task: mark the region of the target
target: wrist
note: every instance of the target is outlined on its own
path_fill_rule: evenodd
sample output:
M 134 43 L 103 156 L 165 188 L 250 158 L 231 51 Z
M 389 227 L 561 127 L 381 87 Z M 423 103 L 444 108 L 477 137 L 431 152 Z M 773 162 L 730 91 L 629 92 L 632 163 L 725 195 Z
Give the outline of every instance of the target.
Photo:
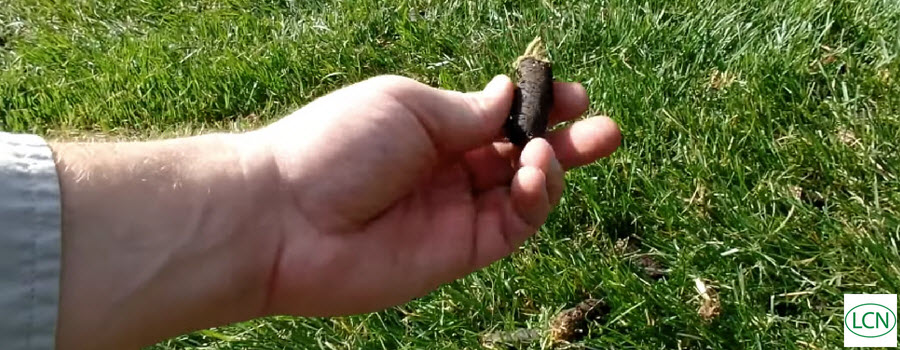
M 257 132 L 250 132 L 239 134 L 226 134 L 218 135 L 226 146 L 236 156 L 231 162 L 235 169 L 240 169 L 241 175 L 234 186 L 240 189 L 239 200 L 228 215 L 232 220 L 230 226 L 240 251 L 237 255 L 244 258 L 237 275 L 241 276 L 239 285 L 248 290 L 241 297 L 239 302 L 246 305 L 254 305 L 250 309 L 251 313 L 240 318 L 245 319 L 266 316 L 270 297 L 269 293 L 283 243 L 286 222 L 283 213 L 284 204 L 290 202 L 279 168 L 265 135 Z M 238 256 L 230 256 L 232 260 Z
M 205 197 L 205 220 L 214 224 L 195 233 L 207 235 L 222 240 L 221 252 L 227 254 L 216 254 L 208 260 L 228 265 L 227 287 L 222 289 L 234 292 L 225 302 L 231 303 L 227 308 L 243 304 L 247 310 L 229 322 L 262 316 L 262 310 L 266 301 L 270 270 L 278 256 L 282 230 L 281 214 L 278 209 L 282 201 L 280 175 L 265 141 L 252 133 L 209 135 L 219 147 L 225 156 L 204 170 L 210 173 L 199 177 L 198 183 L 217 187 L 228 194 Z M 225 308 L 221 302 L 215 308 Z

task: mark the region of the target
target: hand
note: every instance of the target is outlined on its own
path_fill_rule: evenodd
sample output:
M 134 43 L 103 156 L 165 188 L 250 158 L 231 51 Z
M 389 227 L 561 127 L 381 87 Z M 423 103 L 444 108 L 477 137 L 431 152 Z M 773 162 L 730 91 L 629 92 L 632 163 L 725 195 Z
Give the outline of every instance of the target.
M 621 140 L 616 124 L 605 116 L 587 119 L 528 143 L 521 153 L 508 142 L 501 142 L 500 131 L 510 109 L 514 86 L 506 76 L 496 77 L 483 91 L 469 94 L 435 89 L 406 78 L 385 76 L 358 83 L 325 96 L 277 123 L 250 135 L 255 143 L 268 144 L 281 185 L 268 206 L 279 215 L 278 257 L 272 265 L 265 314 L 340 315 L 373 311 L 406 302 L 510 254 L 538 229 L 562 196 L 564 169 L 589 163 L 614 151 Z M 555 105 L 551 125 L 581 116 L 589 103 L 581 84 L 555 83 Z
M 400 77 L 379 77 L 342 89 L 317 100 L 283 120 L 255 132 L 130 143 L 52 143 L 60 179 L 62 202 L 62 264 L 57 344 L 60 349 L 134 348 L 188 331 L 272 314 L 339 315 L 372 311 L 399 304 L 507 255 L 538 229 L 562 194 L 564 169 L 588 163 L 613 151 L 621 139 L 616 125 L 605 116 L 583 120 L 529 143 L 522 152 L 502 141 L 499 133 L 510 107 L 513 86 L 507 77 L 498 77 L 481 92 L 468 94 L 438 90 Z M 556 83 L 553 124 L 578 117 L 588 105 L 586 93 L 579 84 Z

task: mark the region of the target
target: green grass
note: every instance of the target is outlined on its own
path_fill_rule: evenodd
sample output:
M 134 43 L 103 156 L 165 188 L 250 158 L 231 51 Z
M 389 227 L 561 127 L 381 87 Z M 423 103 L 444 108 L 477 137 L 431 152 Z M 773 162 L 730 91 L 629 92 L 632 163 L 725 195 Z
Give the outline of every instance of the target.
M 382 73 L 403 74 L 445 89 L 477 90 L 495 74 L 510 72 L 510 63 L 537 33 L 547 41 L 557 79 L 583 82 L 592 98 L 591 112 L 608 114 L 620 123 L 625 141 L 613 157 L 569 174 L 565 199 L 538 235 L 516 255 L 409 304 L 375 314 L 327 319 L 272 317 L 181 336 L 155 345 L 152 349 L 213 348 L 477 348 L 481 331 L 543 325 L 552 314 L 589 296 L 605 298 L 611 314 L 593 325 L 584 344 L 596 348 L 694 348 L 813 349 L 841 347 L 843 293 L 895 293 L 900 291 L 900 179 L 900 3 L 890 0 L 513 1 L 352 0 L 348 1 L 205 0 L 188 2 L 157 0 L 0 0 L 0 129 L 59 135 L 104 135 L 139 137 L 252 127 L 275 119 L 334 88 Z M 704 279 L 719 292 L 722 315 L 708 322 L 699 318 L 694 278 Z M 633 261 L 634 254 L 651 254 L 670 272 L 660 280 L 649 279 Z M 625 237 L 637 243 L 638 252 L 622 253 L 614 244 Z

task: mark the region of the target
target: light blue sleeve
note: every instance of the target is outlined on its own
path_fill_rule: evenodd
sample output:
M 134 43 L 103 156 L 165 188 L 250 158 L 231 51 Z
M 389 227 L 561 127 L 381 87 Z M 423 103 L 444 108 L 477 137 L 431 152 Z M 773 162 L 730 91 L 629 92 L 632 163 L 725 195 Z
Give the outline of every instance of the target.
M 42 138 L 34 135 L 12 134 L 0 132 L 0 349 L 10 350 L 31 349 L 53 349 L 55 345 L 55 333 L 58 311 L 61 246 L 61 208 L 59 182 L 51 150 Z

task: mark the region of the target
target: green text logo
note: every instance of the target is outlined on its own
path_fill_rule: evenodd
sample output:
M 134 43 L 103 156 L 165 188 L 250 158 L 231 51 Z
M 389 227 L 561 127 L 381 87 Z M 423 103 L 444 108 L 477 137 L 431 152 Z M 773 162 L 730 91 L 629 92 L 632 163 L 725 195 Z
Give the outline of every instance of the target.
M 875 338 L 883 336 L 891 332 L 897 326 L 897 318 L 894 312 L 889 308 L 880 304 L 874 303 L 866 303 L 855 306 L 846 313 L 844 319 L 845 326 L 849 331 L 858 336 L 868 338 Z

